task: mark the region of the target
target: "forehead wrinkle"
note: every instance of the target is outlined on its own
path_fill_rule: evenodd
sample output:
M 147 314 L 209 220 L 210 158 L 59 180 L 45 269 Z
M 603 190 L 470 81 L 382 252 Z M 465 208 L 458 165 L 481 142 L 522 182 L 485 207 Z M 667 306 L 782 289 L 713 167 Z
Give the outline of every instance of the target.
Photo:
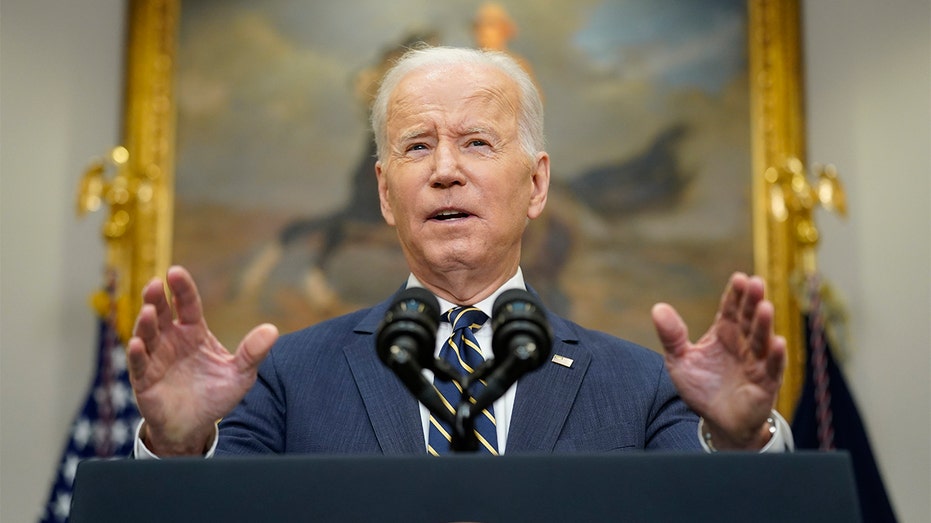
M 516 117 L 517 113 L 517 108 L 514 98 L 511 94 L 508 89 L 500 85 L 500 81 L 489 87 L 483 87 L 479 89 L 474 93 L 466 97 L 466 100 L 470 102 L 475 101 L 481 103 L 488 103 L 502 112 L 510 115 Z
M 468 102 L 477 102 L 485 105 L 489 105 L 497 111 L 491 112 L 486 111 L 478 113 L 469 111 L 462 114 L 455 126 L 458 130 L 459 135 L 489 135 L 500 138 L 503 131 L 502 124 L 508 125 L 512 119 L 516 123 L 516 113 L 509 97 L 504 89 L 490 88 L 480 90 L 464 99 Z M 499 118 L 500 114 L 512 117 L 507 119 Z
M 498 137 L 503 130 L 501 124 L 517 123 L 518 113 L 516 96 L 520 95 L 509 78 L 496 75 L 494 79 L 486 85 L 479 86 L 470 93 L 460 93 L 458 106 L 485 105 L 494 111 L 454 111 L 456 122 L 446 122 L 450 129 L 458 129 L 457 134 L 476 134 L 488 133 Z M 394 122 L 408 129 L 396 129 L 401 132 L 397 139 L 401 142 L 432 135 L 437 122 L 426 121 L 420 117 L 431 112 L 435 105 L 445 105 L 436 99 L 425 102 L 419 88 L 412 90 L 399 87 L 389 105 L 388 122 Z M 444 76 L 438 75 L 445 70 L 426 72 L 426 84 L 432 84 L 438 81 L 446 81 Z M 497 118 L 506 114 L 509 118 Z
M 516 97 L 518 93 L 515 86 L 510 83 L 503 85 L 499 80 L 488 87 L 483 87 L 477 90 L 470 98 L 482 99 L 486 99 L 494 103 L 512 114 L 517 114 L 517 110 Z

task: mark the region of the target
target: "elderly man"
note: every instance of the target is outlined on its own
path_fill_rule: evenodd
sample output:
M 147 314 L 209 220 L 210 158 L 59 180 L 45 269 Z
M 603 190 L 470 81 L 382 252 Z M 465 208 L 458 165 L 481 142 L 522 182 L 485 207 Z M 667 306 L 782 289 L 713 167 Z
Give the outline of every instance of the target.
M 443 452 L 450 435 L 376 357 L 375 333 L 392 300 L 280 337 L 272 324 L 252 329 L 233 354 L 219 344 L 206 326 L 196 285 L 185 269 L 175 266 L 166 273 L 173 304 L 157 278 L 148 284 L 128 353 L 130 375 L 144 422 L 137 433 L 137 456 L 240 454 L 261 452 L 407 454 Z M 522 234 L 528 222 L 543 213 L 550 179 L 550 158 L 543 148 L 542 103 L 533 82 L 517 63 L 502 53 L 450 48 L 428 48 L 408 52 L 385 77 L 373 108 L 372 122 L 378 150 L 377 177 L 382 215 L 396 230 L 411 272 L 406 287 L 423 287 L 437 297 L 443 311 L 464 305 L 490 316 L 495 298 L 508 289 L 527 288 L 519 266 Z M 670 305 L 656 304 L 652 315 L 666 358 L 641 347 L 548 314 L 554 337 L 552 352 L 561 357 L 520 378 L 485 414 L 493 424 L 480 449 L 491 454 L 529 452 L 599 452 L 630 449 L 784 449 L 790 440 L 786 423 L 771 410 L 784 368 L 785 341 L 772 333 L 773 307 L 763 296 L 763 281 L 738 273 L 731 277 L 712 326 L 697 343 L 690 343 L 686 326 Z M 491 324 L 474 320 L 472 337 L 458 343 L 491 358 Z M 437 329 L 437 353 L 448 343 L 458 311 Z

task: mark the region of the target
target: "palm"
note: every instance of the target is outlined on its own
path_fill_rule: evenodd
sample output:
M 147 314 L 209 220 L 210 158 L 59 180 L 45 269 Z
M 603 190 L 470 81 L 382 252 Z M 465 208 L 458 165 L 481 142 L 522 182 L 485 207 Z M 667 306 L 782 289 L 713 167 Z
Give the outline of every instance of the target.
M 150 430 L 173 445 L 201 439 L 211 431 L 214 422 L 225 415 L 240 401 L 254 381 L 258 364 L 267 352 L 277 335 L 275 328 L 265 325 L 258 327 L 246 336 L 235 354 L 231 354 L 220 344 L 209 330 L 203 317 L 199 296 L 189 274 L 181 268 L 174 268 L 168 272 L 168 284 L 174 295 L 174 310 L 169 306 L 160 282 L 152 281 L 144 291 L 144 305 L 139 316 L 133 337 L 128 346 L 130 375 L 139 408 Z
M 231 395 L 236 395 L 242 380 L 236 375 L 233 363 L 234 357 L 214 339 L 210 333 L 200 326 L 176 325 L 161 334 L 157 349 L 152 355 L 144 373 L 133 380 L 140 409 L 151 424 L 163 424 L 173 417 L 176 423 L 189 426 L 223 416 L 232 407 L 226 399 Z M 198 394 L 196 390 L 209 383 L 216 384 L 210 388 L 220 388 L 209 395 Z
M 654 307 L 654 322 L 667 354 L 667 363 L 671 377 L 684 401 L 711 425 L 738 440 L 742 440 L 765 422 L 780 386 L 784 360 L 784 341 L 772 334 L 773 305 L 763 299 L 763 287 L 762 280 L 735 273 L 722 297 L 720 309 L 711 327 L 696 343 L 689 342 L 686 326 L 671 307 L 661 304 Z

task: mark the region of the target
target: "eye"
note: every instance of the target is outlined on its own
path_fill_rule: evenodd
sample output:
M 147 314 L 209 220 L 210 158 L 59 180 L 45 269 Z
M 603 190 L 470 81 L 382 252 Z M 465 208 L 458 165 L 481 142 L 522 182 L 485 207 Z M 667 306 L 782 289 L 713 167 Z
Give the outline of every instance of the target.
M 468 145 L 472 147 L 476 147 L 487 146 L 490 144 L 485 140 L 475 138 L 477 139 L 473 139 L 469 140 Z
M 427 148 L 426 144 L 422 143 L 415 143 L 410 145 L 404 150 L 407 152 L 415 151 L 424 150 Z

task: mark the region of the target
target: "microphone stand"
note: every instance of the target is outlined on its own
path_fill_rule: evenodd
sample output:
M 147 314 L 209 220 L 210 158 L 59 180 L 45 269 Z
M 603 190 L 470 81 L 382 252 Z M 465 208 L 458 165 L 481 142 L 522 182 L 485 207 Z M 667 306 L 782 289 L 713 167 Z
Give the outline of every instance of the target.
M 478 440 L 475 434 L 475 417 L 500 398 L 519 377 L 541 365 L 551 347 L 552 335 L 541 306 L 536 298 L 525 290 L 512 289 L 504 292 L 495 301 L 492 317 L 494 359 L 485 360 L 472 374 L 462 375 L 449 363 L 437 357 L 430 358 L 429 353 L 434 345 L 439 312 L 436 297 L 420 287 L 403 290 L 391 306 L 377 332 L 376 351 L 384 363 L 393 370 L 409 390 L 436 418 L 452 426 L 450 449 L 455 452 L 474 452 L 478 450 Z M 435 380 L 458 383 L 461 390 L 460 400 L 451 413 L 437 390 L 421 372 L 425 369 L 433 370 Z M 485 378 L 487 385 L 472 403 L 469 391 L 471 383 Z

